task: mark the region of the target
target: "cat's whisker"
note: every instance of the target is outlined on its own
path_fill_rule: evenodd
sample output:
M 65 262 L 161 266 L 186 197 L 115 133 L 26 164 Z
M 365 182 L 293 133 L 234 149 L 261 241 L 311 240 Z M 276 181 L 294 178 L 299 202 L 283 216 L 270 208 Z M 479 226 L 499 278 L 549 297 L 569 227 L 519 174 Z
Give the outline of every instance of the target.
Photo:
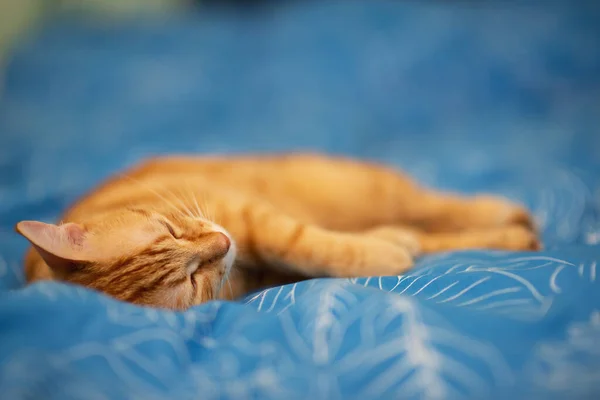
M 168 194 L 171 195 L 172 200 L 176 200 L 179 205 L 178 207 L 173 201 L 169 201 L 166 197 L 159 195 L 156 191 L 155 193 L 160 196 L 160 198 L 167 202 L 180 214 L 185 215 L 187 211 L 187 210 L 184 203 L 172 192 L 165 188 L 166 189 Z
M 183 197 L 183 199 L 177 197 L 175 193 L 171 192 L 182 205 L 183 209 L 187 212 L 187 216 L 191 218 L 194 218 L 194 215 L 192 211 L 185 203 L 185 199 L 182 193 L 178 193 Z
M 130 180 L 135 183 L 139 185 L 143 188 L 149 191 L 165 202 L 168 206 L 172 207 L 176 212 L 181 213 L 183 211 L 179 208 L 172 202 L 155 190 L 153 189 L 147 184 L 132 177 L 122 173 L 119 173 L 118 175 L 125 178 Z
M 233 300 L 233 292 L 231 284 L 229 277 L 229 274 L 228 274 L 226 279 L 226 283 L 227 282 L 230 294 L 230 300 Z
M 163 189 L 180 205 L 181 213 L 185 216 L 189 216 L 189 209 L 186 207 L 184 199 L 181 198 L 181 193 L 175 193 L 174 189 L 171 189 L 167 187 L 167 186 L 163 184 Z
M 207 197 L 203 196 L 201 202 L 201 209 L 203 213 L 203 214 L 208 220 L 213 221 L 212 216 L 209 214 L 208 209 L 206 198 Z
M 202 196 L 200 201 L 198 204 L 198 200 L 196 197 L 196 202 L 199 212 L 201 215 L 203 219 L 210 221 L 212 221 L 212 220 L 208 214 L 207 211 L 205 198 L 206 197 Z
M 170 195 L 173 201 L 169 200 L 169 199 L 150 187 L 149 185 L 134 178 L 123 174 L 118 174 L 136 183 L 144 188 L 148 190 L 164 201 L 178 213 L 185 215 L 191 218 L 196 218 L 194 212 L 186 205 L 184 200 L 182 200 L 182 194 L 177 195 L 172 189 L 170 189 L 163 184 L 162 186 L 165 191 Z M 178 205 L 173 202 L 177 201 Z M 192 199 L 196 202 L 195 198 Z
M 205 217 L 199 205 L 196 197 L 194 196 L 193 198 L 195 206 L 195 208 L 197 215 L 198 218 L 205 219 Z
M 188 206 L 186 206 L 185 202 L 185 198 L 180 198 L 184 196 L 180 193 L 179 194 L 175 193 L 173 189 L 170 189 L 163 184 L 162 186 L 165 191 L 170 195 L 179 203 L 181 208 L 179 210 L 180 213 L 191 218 L 193 218 L 192 212 L 190 210 Z
M 218 287 L 216 287 L 216 294 L 217 298 L 221 293 L 226 283 L 229 287 L 229 291 L 232 298 L 233 297 L 233 293 L 230 281 L 230 276 L 231 270 L 228 270 L 225 274 L 221 279 L 219 283 Z
M 209 220 L 218 224 L 220 224 L 216 219 L 216 214 L 214 211 L 214 206 L 210 209 L 209 204 L 205 196 L 204 195 L 202 201 L 204 208 L 204 214 L 207 218 Z
M 191 197 L 193 201 L 193 205 L 192 209 L 196 212 L 195 217 L 201 219 L 203 219 L 203 214 L 199 206 L 197 201 L 197 197 L 194 194 L 193 190 L 194 189 L 189 186 L 189 182 L 186 182 L 186 185 L 190 193 Z

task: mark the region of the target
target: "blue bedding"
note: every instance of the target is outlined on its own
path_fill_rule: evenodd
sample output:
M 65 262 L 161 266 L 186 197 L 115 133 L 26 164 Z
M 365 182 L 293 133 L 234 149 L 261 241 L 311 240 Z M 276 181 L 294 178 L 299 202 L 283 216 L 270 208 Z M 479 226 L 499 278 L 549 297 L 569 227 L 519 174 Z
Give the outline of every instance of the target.
M 493 399 L 588 399 L 600 397 L 600 91 L 600 10 L 590 2 L 548 3 L 541 7 L 512 1 L 509 6 L 487 1 L 473 8 L 468 2 L 293 2 L 248 12 L 206 9 L 160 22 L 147 21 L 124 25 L 84 24 L 68 18 L 54 21 L 15 51 L 8 69 L 0 105 L 0 390 L 2 399 Z M 80 288 L 52 282 L 24 287 L 20 260 L 27 244 L 11 228 L 20 219 L 54 220 L 69 203 L 109 174 L 154 153 L 221 153 L 310 149 L 375 159 L 404 169 L 429 186 L 469 193 L 485 191 L 504 195 L 529 205 L 540 226 L 546 249 L 539 253 L 465 252 L 420 258 L 415 269 L 403 276 L 313 280 L 254 293 L 237 302 L 213 302 L 179 313 L 135 307 Z

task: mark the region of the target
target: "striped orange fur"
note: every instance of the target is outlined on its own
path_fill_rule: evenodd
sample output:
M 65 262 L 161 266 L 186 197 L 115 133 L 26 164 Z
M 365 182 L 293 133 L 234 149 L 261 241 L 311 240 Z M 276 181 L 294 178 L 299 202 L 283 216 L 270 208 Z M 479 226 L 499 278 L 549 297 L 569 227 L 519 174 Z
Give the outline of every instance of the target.
M 83 198 L 65 213 L 60 225 L 21 221 L 15 228 L 33 244 L 24 261 L 28 282 L 44 279 L 58 279 L 101 291 L 115 298 L 138 304 L 181 310 L 212 299 L 234 298 L 261 287 L 321 276 L 343 277 L 400 274 L 412 266 L 414 257 L 422 253 L 473 248 L 492 248 L 514 250 L 536 250 L 539 246 L 530 216 L 526 210 L 503 199 L 488 196 L 464 197 L 423 188 L 399 172 L 380 165 L 343 158 L 309 154 L 289 154 L 272 156 L 174 157 L 153 159 L 111 179 Z

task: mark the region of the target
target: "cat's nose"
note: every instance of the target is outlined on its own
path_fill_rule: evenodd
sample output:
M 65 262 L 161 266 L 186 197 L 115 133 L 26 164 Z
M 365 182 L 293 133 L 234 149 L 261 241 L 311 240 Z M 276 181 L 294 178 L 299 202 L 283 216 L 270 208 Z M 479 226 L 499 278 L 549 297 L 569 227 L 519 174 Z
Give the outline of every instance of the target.
M 211 237 L 211 248 L 215 255 L 222 256 L 226 255 L 231 245 L 231 242 L 227 235 L 221 232 L 215 232 L 210 235 Z
M 231 242 L 228 236 L 220 232 L 218 232 L 219 236 L 219 246 L 224 249 L 225 254 L 229 249 L 231 245 Z

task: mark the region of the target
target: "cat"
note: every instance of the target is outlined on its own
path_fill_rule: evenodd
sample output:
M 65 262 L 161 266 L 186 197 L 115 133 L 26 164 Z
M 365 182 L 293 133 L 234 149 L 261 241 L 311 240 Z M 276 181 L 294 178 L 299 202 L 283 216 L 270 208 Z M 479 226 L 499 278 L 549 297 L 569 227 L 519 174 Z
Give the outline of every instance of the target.
M 540 246 L 531 216 L 526 209 L 505 199 L 486 195 L 467 197 L 424 188 L 400 172 L 383 165 L 336 156 L 291 153 L 275 155 L 245 155 L 214 157 L 175 156 L 152 159 L 110 179 L 71 207 L 58 225 L 34 221 L 21 221 L 15 227 L 32 245 L 24 259 L 27 282 L 54 279 L 88 287 L 120 300 L 140 305 L 180 310 L 214 299 L 231 300 L 261 288 L 317 277 L 352 277 L 402 274 L 413 265 L 414 258 L 427 253 L 478 248 L 523 251 L 539 250 Z

